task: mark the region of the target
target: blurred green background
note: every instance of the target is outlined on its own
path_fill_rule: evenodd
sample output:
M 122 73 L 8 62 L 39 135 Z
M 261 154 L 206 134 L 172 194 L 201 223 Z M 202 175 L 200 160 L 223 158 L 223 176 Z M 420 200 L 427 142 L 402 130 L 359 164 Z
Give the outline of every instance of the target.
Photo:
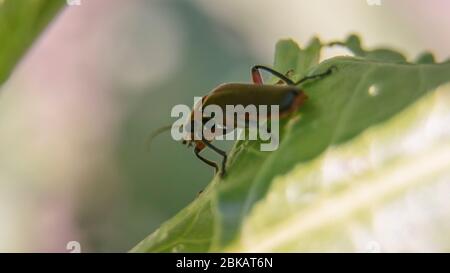
M 174 104 L 192 104 L 194 95 L 201 96 L 220 83 L 230 81 L 249 82 L 249 69 L 254 64 L 272 64 L 274 45 L 279 38 L 291 37 L 303 45 L 315 34 L 326 40 L 344 39 L 349 33 L 359 32 L 368 47 L 389 46 L 402 51 L 412 58 L 423 50 L 433 50 L 439 62 L 447 57 L 450 40 L 449 2 L 444 0 L 422 1 L 418 0 L 380 1 L 381 5 L 369 5 L 365 0 L 319 1 L 284 0 L 215 1 L 135 0 L 81 0 L 79 6 L 66 6 L 36 42 L 0 90 L 0 251 L 48 251 L 65 252 L 68 241 L 79 241 L 83 251 L 127 251 L 161 224 L 194 199 L 212 177 L 213 171 L 195 158 L 190 150 L 172 140 L 168 134 L 160 136 L 153 144 L 151 152 L 147 151 L 145 141 L 152 130 L 171 121 L 170 110 Z M 324 58 L 341 53 L 331 49 Z

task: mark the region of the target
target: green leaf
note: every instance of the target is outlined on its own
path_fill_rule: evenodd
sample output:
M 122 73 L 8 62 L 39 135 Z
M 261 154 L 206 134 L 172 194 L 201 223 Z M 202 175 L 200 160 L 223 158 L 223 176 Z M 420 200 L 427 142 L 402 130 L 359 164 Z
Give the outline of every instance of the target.
M 222 180 L 216 177 L 204 192 L 191 204 L 132 250 L 136 252 L 176 251 L 364 251 L 368 240 L 370 249 L 380 244 L 382 250 L 412 250 L 405 241 L 396 249 L 388 240 L 395 232 L 376 233 L 380 217 L 390 212 L 393 205 L 400 216 L 409 211 L 402 205 L 409 194 L 421 196 L 421 192 L 441 186 L 449 188 L 448 184 L 441 185 L 450 175 L 450 129 L 448 125 L 450 121 L 450 87 L 442 85 L 450 81 L 450 63 L 432 64 L 427 61 L 412 64 L 405 61 L 401 54 L 388 49 L 369 51 L 362 49 L 357 37 L 340 44 L 355 52 L 358 57 L 337 57 L 318 64 L 321 43 L 316 39 L 303 51 L 292 40 L 283 40 L 276 45 L 275 68 L 285 73 L 293 68 L 296 78 L 322 72 L 334 65 L 338 68 L 328 77 L 302 85 L 309 98 L 294 118 L 280 121 L 281 142 L 277 151 L 261 153 L 259 141 L 238 141 L 230 154 L 227 177 Z M 437 238 L 446 237 L 450 229 L 448 217 L 449 209 L 439 211 L 440 205 L 433 204 L 433 198 L 419 198 L 425 208 L 434 207 L 439 213 L 423 212 L 429 216 L 425 223 L 441 224 L 437 232 L 423 238 L 432 250 L 449 250 L 450 242 L 436 242 Z M 400 217 L 393 217 L 391 224 L 401 226 Z M 433 192 L 432 196 L 445 195 L 448 191 Z M 449 198 L 441 198 L 443 203 Z
M 421 64 L 431 64 L 435 63 L 435 58 L 433 54 L 429 52 L 424 52 L 418 56 L 415 62 Z
M 447 84 L 387 121 L 366 130 L 352 140 L 332 147 L 313 160 L 298 164 L 287 173 L 274 178 L 264 197 L 258 201 L 244 219 L 238 237 L 224 247 L 228 251 L 264 252 L 269 251 L 304 251 L 308 252 L 333 251 L 439 251 L 449 252 L 450 248 L 450 240 L 443 239 L 450 230 L 449 212 L 450 144 L 450 130 L 448 126 L 450 119 L 450 84 Z M 411 233 L 409 237 L 398 239 L 399 233 Z M 412 239 L 420 243 L 416 245 L 410 243 Z
M 284 74 L 288 73 L 290 71 L 295 71 L 295 78 L 292 80 L 297 80 L 305 76 L 307 71 L 311 68 L 315 66 L 319 63 L 321 48 L 322 50 L 322 44 L 318 38 L 313 38 L 304 50 L 301 50 L 299 46 L 292 40 L 288 39 L 279 41 L 276 46 L 275 57 L 274 69 Z
M 0 0 L 0 84 L 2 84 L 9 76 L 14 67 L 38 35 L 45 27 L 55 15 L 65 2 L 61 0 Z
M 338 41 L 330 43 L 330 45 L 341 45 L 346 47 L 356 56 L 361 57 L 367 60 L 376 60 L 380 61 L 391 62 L 406 63 L 406 59 L 403 54 L 400 53 L 393 50 L 382 48 L 384 49 L 367 50 L 362 48 L 360 38 L 354 34 L 349 36 L 345 42 L 340 42 Z

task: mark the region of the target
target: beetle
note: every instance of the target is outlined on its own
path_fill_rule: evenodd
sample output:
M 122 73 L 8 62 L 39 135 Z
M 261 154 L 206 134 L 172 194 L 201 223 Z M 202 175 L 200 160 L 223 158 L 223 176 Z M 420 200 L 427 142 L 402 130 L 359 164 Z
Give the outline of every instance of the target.
M 194 153 L 196 157 L 208 165 L 214 168 L 216 173 L 219 173 L 222 178 L 226 174 L 227 153 L 211 143 L 214 137 L 227 131 L 237 129 L 238 125 L 231 128 L 224 127 L 220 128 L 213 128 L 214 136 L 201 136 L 200 140 L 194 137 L 196 133 L 194 123 L 195 123 L 194 116 L 195 111 L 200 111 L 210 105 L 216 105 L 223 109 L 228 105 L 243 105 L 244 107 L 248 105 L 275 105 L 279 106 L 280 118 L 288 116 L 296 112 L 299 108 L 307 99 L 306 94 L 297 86 L 308 80 L 317 79 L 324 77 L 332 73 L 335 66 L 331 67 L 322 73 L 305 77 L 296 82 L 288 78 L 289 72 L 285 75 L 271 68 L 261 65 L 254 65 L 251 70 L 251 74 L 253 83 L 228 83 L 220 85 L 212 90 L 209 94 L 205 95 L 194 107 L 187 122 L 183 126 L 188 129 L 188 135 L 181 142 L 189 147 L 194 146 Z M 204 157 L 199 153 L 208 147 L 222 157 L 221 167 L 215 162 Z M 268 72 L 279 79 L 278 83 L 274 85 L 264 84 L 261 72 L 263 70 Z M 171 125 L 159 129 L 152 134 L 150 140 L 157 135 L 164 131 L 171 130 Z M 202 117 L 200 130 L 209 119 Z M 227 124 L 225 118 L 222 124 Z

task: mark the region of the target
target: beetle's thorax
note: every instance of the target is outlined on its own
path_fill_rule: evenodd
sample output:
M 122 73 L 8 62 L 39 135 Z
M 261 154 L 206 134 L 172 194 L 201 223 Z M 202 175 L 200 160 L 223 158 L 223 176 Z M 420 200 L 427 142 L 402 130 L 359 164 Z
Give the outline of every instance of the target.
M 192 110 L 188 119 L 184 125 L 184 134 L 183 139 L 184 139 L 183 143 L 189 146 L 192 146 L 192 144 L 203 140 L 204 139 L 209 141 L 214 139 L 214 133 L 208 133 L 208 131 L 204 129 L 204 119 L 202 110 L 204 101 L 206 101 L 208 96 L 204 96 L 201 100 L 197 101 Z

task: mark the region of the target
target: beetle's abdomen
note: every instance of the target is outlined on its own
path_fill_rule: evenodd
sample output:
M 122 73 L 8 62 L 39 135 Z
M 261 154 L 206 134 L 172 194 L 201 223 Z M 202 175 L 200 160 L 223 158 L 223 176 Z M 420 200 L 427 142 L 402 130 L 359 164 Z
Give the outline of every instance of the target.
M 229 84 L 223 84 L 214 89 L 207 97 L 203 103 L 203 107 L 210 105 L 217 105 L 224 109 L 226 105 L 241 105 L 245 106 L 252 105 L 258 106 L 263 105 L 278 105 L 281 113 L 290 109 L 296 98 L 302 91 L 295 86 L 279 85 L 262 85 L 246 84 L 233 83 Z

